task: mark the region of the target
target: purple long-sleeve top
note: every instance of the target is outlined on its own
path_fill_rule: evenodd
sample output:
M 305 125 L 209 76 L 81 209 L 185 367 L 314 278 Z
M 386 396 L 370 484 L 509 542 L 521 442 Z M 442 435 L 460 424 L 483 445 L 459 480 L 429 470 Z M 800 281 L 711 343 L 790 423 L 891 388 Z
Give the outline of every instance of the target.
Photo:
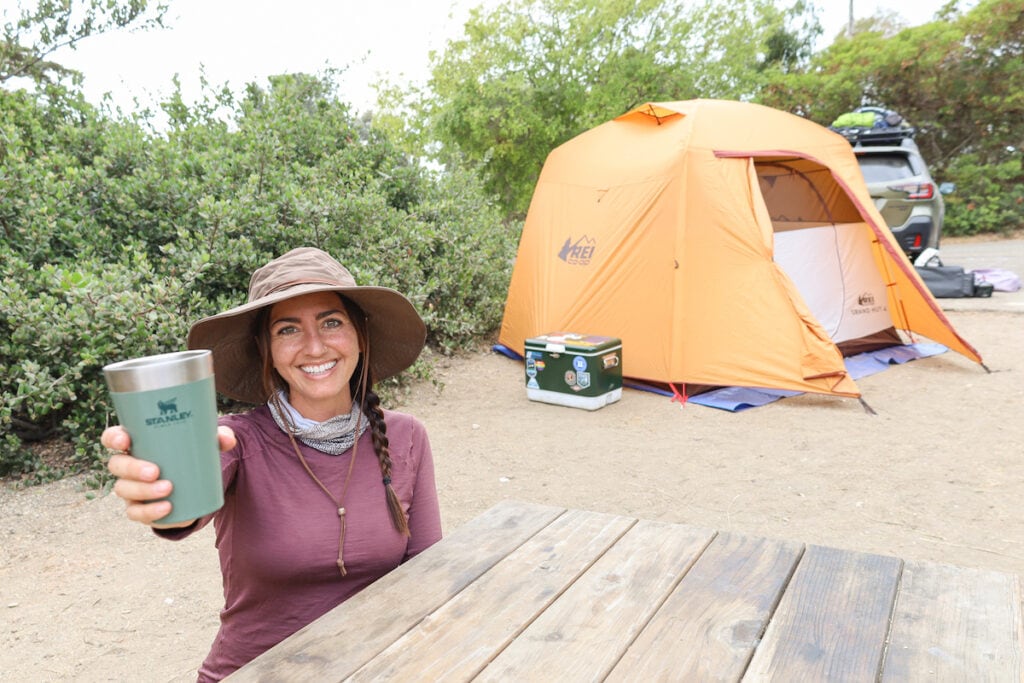
M 188 529 L 158 531 L 171 540 L 187 537 L 213 520 L 222 573 L 225 604 L 221 614 L 221 625 L 210 652 L 199 671 L 199 681 L 221 679 L 442 538 L 432 456 L 426 431 L 420 422 L 408 414 L 384 411 L 392 466 L 392 484 L 408 516 L 411 535 L 405 538 L 393 526 L 388 510 L 380 468 L 368 429 L 358 441 L 356 460 L 342 504 L 346 510 L 347 525 L 344 548 L 345 577 L 338 570 L 339 519 L 336 506 L 303 468 L 287 435 L 275 423 L 266 405 L 247 413 L 222 417 L 220 423 L 234 429 L 237 445 L 221 455 L 226 504 Z M 307 464 L 336 498 L 342 494 L 354 450 L 331 456 L 298 443 Z

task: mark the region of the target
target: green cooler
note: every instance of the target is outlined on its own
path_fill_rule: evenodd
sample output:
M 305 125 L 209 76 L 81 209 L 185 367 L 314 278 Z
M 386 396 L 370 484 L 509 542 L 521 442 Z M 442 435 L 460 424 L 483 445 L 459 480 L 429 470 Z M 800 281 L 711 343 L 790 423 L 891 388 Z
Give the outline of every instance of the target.
M 568 333 L 549 333 L 525 340 L 525 369 L 528 399 L 532 400 L 590 410 L 595 410 L 620 399 L 622 390 L 622 344 L 619 338 Z

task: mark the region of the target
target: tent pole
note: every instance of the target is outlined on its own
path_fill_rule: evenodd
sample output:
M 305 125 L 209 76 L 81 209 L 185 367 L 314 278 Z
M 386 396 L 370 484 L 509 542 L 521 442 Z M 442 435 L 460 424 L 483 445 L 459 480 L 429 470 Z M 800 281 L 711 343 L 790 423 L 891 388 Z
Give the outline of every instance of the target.
M 862 397 L 858 397 L 860 402 L 864 409 L 866 413 L 873 415 L 878 415 Z

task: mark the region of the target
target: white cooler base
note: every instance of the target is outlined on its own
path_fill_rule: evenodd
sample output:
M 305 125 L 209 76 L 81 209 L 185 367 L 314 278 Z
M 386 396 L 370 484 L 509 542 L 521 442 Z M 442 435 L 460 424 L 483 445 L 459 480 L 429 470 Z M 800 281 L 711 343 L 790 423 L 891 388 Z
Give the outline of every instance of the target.
M 622 389 L 621 387 L 598 396 L 587 397 L 548 390 L 527 388 L 527 395 L 530 400 L 589 410 L 595 410 L 617 401 L 621 398 Z

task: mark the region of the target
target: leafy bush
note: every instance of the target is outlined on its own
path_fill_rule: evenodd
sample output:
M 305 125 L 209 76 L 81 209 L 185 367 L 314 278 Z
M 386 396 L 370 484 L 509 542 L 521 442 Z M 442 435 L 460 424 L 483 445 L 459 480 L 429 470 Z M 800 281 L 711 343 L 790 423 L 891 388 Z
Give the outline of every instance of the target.
M 120 262 L 103 262 L 92 255 L 64 265 L 49 264 L 37 269 L 10 253 L 0 304 L 7 333 L 0 343 L 0 354 L 9 370 L 0 382 L 5 410 L 1 418 L 21 440 L 32 441 L 63 435 L 77 444 L 71 465 L 91 466 L 97 453 L 96 432 L 112 422 L 112 409 L 103 385 L 102 365 L 125 358 L 181 349 L 187 323 L 201 299 L 193 285 L 201 263 L 196 263 L 196 271 L 179 278 L 159 277 L 141 249 L 126 247 L 119 249 Z M 21 457 L 7 458 L 24 464 L 24 452 Z
M 435 172 L 414 163 L 368 120 L 356 120 L 336 97 L 328 78 L 299 75 L 274 78 L 266 91 L 251 85 L 239 103 L 225 92 L 208 93 L 204 102 L 186 108 L 176 94 L 165 104 L 170 128 L 158 133 L 148 115 L 115 120 L 75 100 L 36 101 L 20 93 L 0 93 L 0 226 L 6 238 L 0 246 L 0 360 L 8 370 L 0 381 L 0 476 L 39 472 L 44 466 L 31 447 L 36 440 L 59 439 L 74 445 L 65 470 L 97 470 L 105 457 L 98 447 L 98 434 L 114 418 L 101 373 L 104 364 L 132 357 L 182 349 L 190 322 L 245 301 L 250 273 L 271 258 L 300 245 L 318 246 L 337 256 L 362 284 L 388 285 L 408 295 L 425 319 L 431 347 L 445 354 L 471 343 L 498 327 L 515 247 L 516 226 L 503 225 L 497 207 L 471 171 Z M 227 109 L 230 121 L 215 117 Z
M 946 177 L 956 185 L 956 191 L 946 197 L 946 211 L 944 233 L 948 235 L 971 235 L 983 233 L 1008 234 L 1024 226 L 1024 152 L 1018 151 L 999 163 L 983 163 L 976 154 L 965 154 L 958 157 L 947 168 Z

